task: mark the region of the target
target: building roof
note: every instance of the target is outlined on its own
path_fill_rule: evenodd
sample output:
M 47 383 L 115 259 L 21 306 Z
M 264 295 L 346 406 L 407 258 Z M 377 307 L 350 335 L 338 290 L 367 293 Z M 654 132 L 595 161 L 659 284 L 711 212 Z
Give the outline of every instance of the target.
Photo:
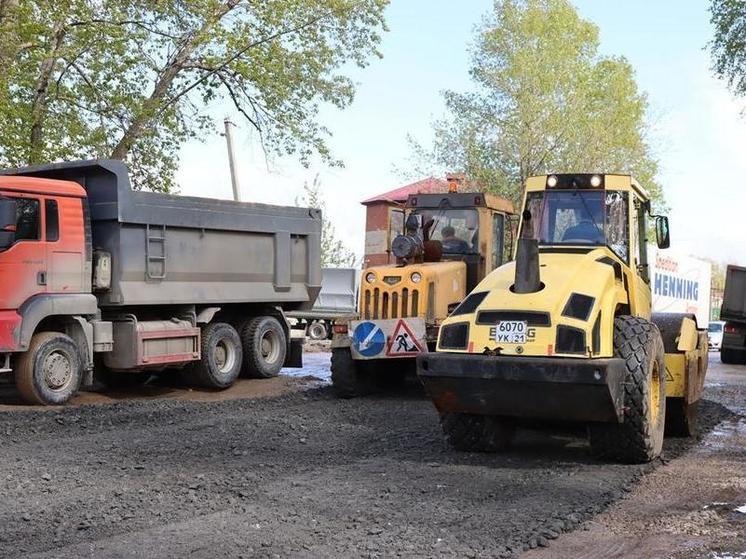
M 449 183 L 445 180 L 433 177 L 429 177 L 421 180 L 375 196 L 363 201 L 362 204 L 366 205 L 378 202 L 392 202 L 403 203 L 407 201 L 409 195 L 414 194 L 441 193 L 446 193 L 449 189 Z

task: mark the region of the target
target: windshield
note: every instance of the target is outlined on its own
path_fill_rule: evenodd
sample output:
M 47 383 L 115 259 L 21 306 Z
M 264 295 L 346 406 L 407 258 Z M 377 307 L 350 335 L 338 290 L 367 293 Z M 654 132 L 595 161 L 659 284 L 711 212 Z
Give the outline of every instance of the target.
M 530 223 L 524 223 L 521 234 L 525 238 L 536 238 L 541 245 L 572 245 L 609 246 L 614 253 L 627 263 L 629 258 L 628 211 L 627 192 L 615 191 L 565 190 L 534 192 L 527 194 L 526 208 L 531 214 Z
M 421 215 L 424 227 L 429 227 L 429 239 L 442 242 L 443 253 L 460 254 L 478 253 L 478 222 L 477 211 L 472 209 L 422 209 L 414 211 L 417 215 Z
M 714 322 L 709 324 L 708 331 L 711 333 L 717 333 L 722 332 L 723 326 L 721 323 Z

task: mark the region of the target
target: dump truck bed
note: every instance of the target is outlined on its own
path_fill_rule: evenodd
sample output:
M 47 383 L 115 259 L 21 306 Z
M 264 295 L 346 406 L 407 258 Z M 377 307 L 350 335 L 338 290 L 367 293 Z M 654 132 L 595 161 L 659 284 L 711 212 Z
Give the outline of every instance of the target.
M 97 160 L 31 167 L 4 172 L 10 174 L 77 181 L 87 190 L 91 223 L 91 250 L 110 252 L 112 263 L 111 289 L 97 293 L 101 307 L 117 307 L 138 305 L 256 303 L 277 305 L 286 310 L 311 308 L 321 287 L 320 251 L 321 213 L 313 209 L 277 206 L 137 191 L 132 191 L 126 166 L 121 161 Z

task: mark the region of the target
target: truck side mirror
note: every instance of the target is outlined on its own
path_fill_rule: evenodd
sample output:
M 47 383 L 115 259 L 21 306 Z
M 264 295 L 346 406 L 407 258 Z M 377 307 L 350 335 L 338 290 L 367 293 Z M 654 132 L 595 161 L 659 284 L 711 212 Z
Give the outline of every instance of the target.
M 670 234 L 668 218 L 665 216 L 655 216 L 655 226 L 657 246 L 661 249 L 665 249 L 670 247 Z
M 15 241 L 15 232 L 17 217 L 17 204 L 16 200 L 2 197 L 0 200 L 0 250 L 4 250 L 12 246 Z

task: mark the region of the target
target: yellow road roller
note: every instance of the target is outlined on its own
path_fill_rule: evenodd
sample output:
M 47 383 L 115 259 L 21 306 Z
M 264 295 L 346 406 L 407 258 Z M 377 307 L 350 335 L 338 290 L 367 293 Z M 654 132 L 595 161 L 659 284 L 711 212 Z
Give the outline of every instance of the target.
M 706 324 L 698 325 L 694 314 L 652 313 L 646 236 L 653 229 L 659 249 L 669 248 L 668 217 L 652 215 L 649 194 L 632 176 L 619 174 L 550 174 L 527 179 L 514 261 L 499 267 L 482 280 L 440 326 L 436 352 L 417 356 L 417 373 L 439 413 L 446 440 L 459 451 L 500 451 L 510 446 L 516 420 L 525 418 L 587 423 L 591 452 L 603 459 L 629 463 L 647 462 L 660 455 L 664 435 L 692 435 L 707 364 Z

